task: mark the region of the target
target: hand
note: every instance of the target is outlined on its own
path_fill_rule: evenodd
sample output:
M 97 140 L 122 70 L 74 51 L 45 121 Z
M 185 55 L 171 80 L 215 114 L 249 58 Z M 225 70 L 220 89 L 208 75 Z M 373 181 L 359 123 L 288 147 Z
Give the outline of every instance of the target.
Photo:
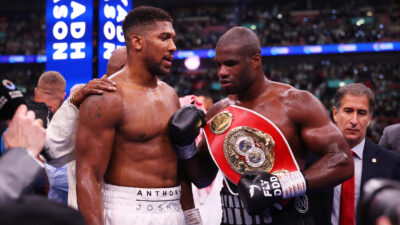
M 178 110 L 171 118 L 169 122 L 169 133 L 172 143 L 175 145 L 178 152 L 178 156 L 182 159 L 188 159 L 194 156 L 196 152 L 196 148 L 194 140 L 198 136 L 201 127 L 204 127 L 206 123 L 205 114 L 204 112 L 193 105 L 186 105 Z
M 293 172 L 283 173 L 276 175 L 265 172 L 251 172 L 243 176 L 238 183 L 238 193 L 247 211 L 251 215 L 255 215 L 260 213 L 268 206 L 278 202 L 283 199 L 292 198 L 298 196 L 304 195 L 306 191 L 306 182 L 304 177 L 300 171 L 295 171 Z
M 20 105 L 16 111 L 9 125 L 8 129 L 4 135 L 4 141 L 6 149 L 14 147 L 22 147 L 27 149 L 33 156 L 37 156 L 43 148 L 45 142 L 46 132 L 45 130 L 37 120 L 35 120 L 35 115 L 33 111 L 28 111 L 26 105 Z
M 178 110 L 172 117 L 169 122 L 169 130 L 171 139 L 173 143 L 179 146 L 184 146 L 192 143 L 198 135 L 201 127 L 204 127 L 206 123 L 205 116 L 204 112 L 193 105 L 186 105 Z
M 95 94 L 101 95 L 104 91 L 115 91 L 116 89 L 116 83 L 108 78 L 105 74 L 100 80 L 96 78 L 88 82 L 85 86 L 78 90 L 73 94 L 73 98 L 71 98 L 71 103 L 75 105 L 75 106 L 79 108 L 80 104 L 90 95 Z

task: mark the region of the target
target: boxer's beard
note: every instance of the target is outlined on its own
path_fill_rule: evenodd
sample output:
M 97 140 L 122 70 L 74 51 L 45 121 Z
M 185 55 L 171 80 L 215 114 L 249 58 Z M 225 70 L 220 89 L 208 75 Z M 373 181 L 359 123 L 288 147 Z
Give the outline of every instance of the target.
M 163 76 L 169 75 L 170 71 L 170 69 L 163 69 L 161 65 L 161 63 L 155 63 L 151 65 L 150 64 L 149 69 L 150 73 L 154 75 Z

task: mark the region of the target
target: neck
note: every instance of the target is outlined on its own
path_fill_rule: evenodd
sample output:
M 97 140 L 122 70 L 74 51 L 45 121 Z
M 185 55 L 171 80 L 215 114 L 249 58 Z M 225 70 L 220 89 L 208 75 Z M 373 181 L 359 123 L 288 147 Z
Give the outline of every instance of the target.
M 143 62 L 143 61 L 139 60 L 138 61 L 139 57 L 129 57 L 129 55 L 128 54 L 127 63 L 123 70 L 127 71 L 129 80 L 134 83 L 142 86 L 153 87 L 157 86 L 157 84 L 158 80 L 157 75 L 150 73 L 150 72 L 146 67 Z
M 261 74 L 263 75 L 259 75 L 257 79 L 247 88 L 243 91 L 237 95 L 238 100 L 243 102 L 250 101 L 251 101 L 258 98 L 259 97 L 264 93 L 268 86 L 269 86 L 270 82 L 266 77 L 264 73 Z

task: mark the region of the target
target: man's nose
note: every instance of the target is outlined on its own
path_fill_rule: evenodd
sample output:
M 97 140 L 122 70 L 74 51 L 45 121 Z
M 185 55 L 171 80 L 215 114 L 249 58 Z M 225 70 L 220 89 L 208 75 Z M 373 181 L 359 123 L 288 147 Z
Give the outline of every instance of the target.
M 354 125 L 358 124 L 358 116 L 357 112 L 355 112 L 351 115 L 350 122 L 350 123 Z
M 226 78 L 229 74 L 226 67 L 223 65 L 221 65 L 218 70 L 218 75 L 220 79 Z
M 173 53 L 177 50 L 177 48 L 173 40 L 171 40 L 169 47 L 169 51 Z

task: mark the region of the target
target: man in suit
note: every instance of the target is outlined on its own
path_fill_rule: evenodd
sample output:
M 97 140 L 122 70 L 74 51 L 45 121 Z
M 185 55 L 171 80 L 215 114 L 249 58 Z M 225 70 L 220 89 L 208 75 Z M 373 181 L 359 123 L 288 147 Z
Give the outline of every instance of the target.
M 379 145 L 385 148 L 396 151 L 396 152 L 400 153 L 400 123 L 398 124 L 396 124 L 385 127 L 383 134 L 379 142 Z
M 384 178 L 400 180 L 400 155 L 392 151 L 389 151 L 375 144 L 366 138 L 366 132 L 372 118 L 375 107 L 375 98 L 373 92 L 363 84 L 356 83 L 342 86 L 336 93 L 334 106 L 332 107 L 334 121 L 345 137 L 353 153 L 354 167 L 354 192 L 345 198 L 340 195 L 348 192 L 343 190 L 346 182 L 350 182 L 351 179 L 335 187 L 322 190 L 313 190 L 310 194 L 311 201 L 311 206 L 315 223 L 320 225 L 329 224 L 336 225 L 353 224 L 362 225 L 358 221 L 356 210 L 358 200 L 363 196 L 362 188 L 365 182 L 373 178 Z M 350 211 L 345 211 L 347 206 Z M 346 206 L 345 204 L 352 204 Z

